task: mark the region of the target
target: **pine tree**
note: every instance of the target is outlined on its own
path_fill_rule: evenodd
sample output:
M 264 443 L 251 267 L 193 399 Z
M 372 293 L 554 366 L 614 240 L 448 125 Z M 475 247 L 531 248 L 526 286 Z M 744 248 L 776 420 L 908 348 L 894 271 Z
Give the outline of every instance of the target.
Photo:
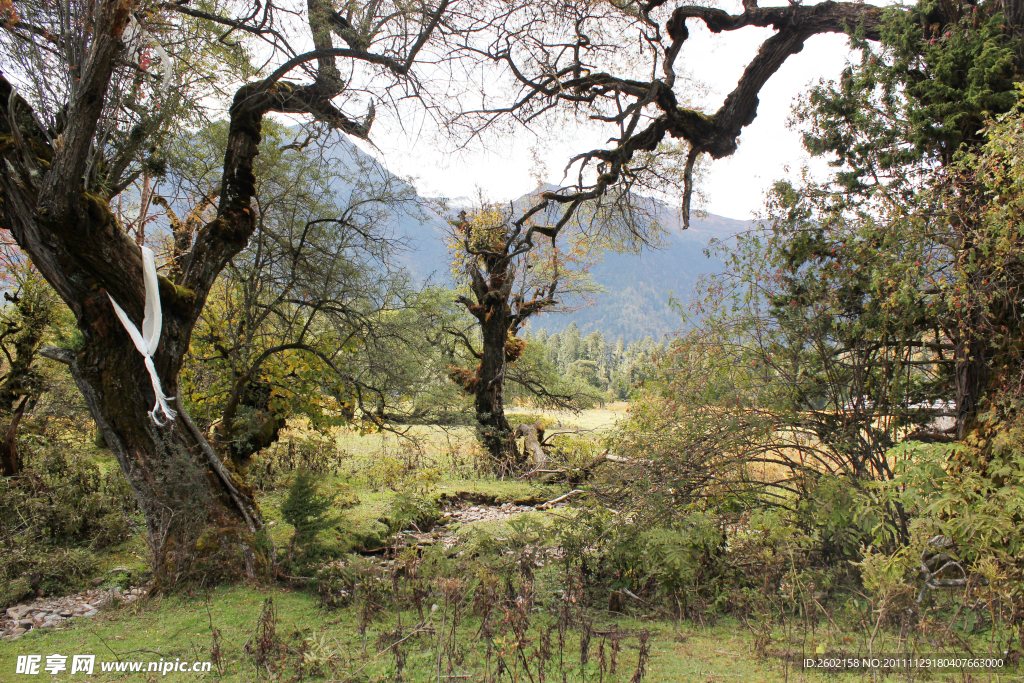
M 547 344 L 547 359 L 550 364 L 560 371 L 562 371 L 559 361 L 561 346 L 561 337 L 557 332 L 549 337 Z
M 294 479 L 286 499 L 281 508 L 281 514 L 285 521 L 295 528 L 293 543 L 308 543 L 314 540 L 319 532 L 337 524 L 337 517 L 328 514 L 335 501 L 336 496 L 321 493 L 315 479 L 304 469 L 300 469 Z
M 579 330 L 575 323 L 571 323 L 569 327 L 561 334 L 561 346 L 559 354 L 558 363 L 560 371 L 565 372 L 567 368 L 580 358 L 583 345 Z

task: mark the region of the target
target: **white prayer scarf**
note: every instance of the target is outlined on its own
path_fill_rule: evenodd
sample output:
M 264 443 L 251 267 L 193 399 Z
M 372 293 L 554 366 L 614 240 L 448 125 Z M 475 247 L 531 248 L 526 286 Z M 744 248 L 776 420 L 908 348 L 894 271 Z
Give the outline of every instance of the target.
M 148 40 L 150 45 L 159 56 L 163 72 L 160 90 L 161 94 L 166 93 L 173 79 L 173 64 L 168 54 L 161 44 L 138 23 L 133 15 L 129 15 L 129 23 L 126 31 L 122 39 L 126 45 L 131 45 L 137 36 Z M 139 45 L 134 45 L 129 56 L 132 61 L 137 61 L 141 55 L 141 40 Z
M 148 247 L 142 246 L 144 285 L 145 283 L 145 309 L 141 333 L 131 321 L 123 310 L 108 293 L 111 302 L 117 315 L 131 338 L 137 349 L 144 357 L 145 365 L 150 375 L 152 385 L 156 398 L 154 409 L 148 413 L 159 427 L 167 423 L 157 418 L 157 411 L 162 412 L 169 422 L 174 420 L 176 413 L 167 402 L 172 399 L 164 395 L 152 358 L 159 344 L 162 324 L 162 314 L 154 255 Z

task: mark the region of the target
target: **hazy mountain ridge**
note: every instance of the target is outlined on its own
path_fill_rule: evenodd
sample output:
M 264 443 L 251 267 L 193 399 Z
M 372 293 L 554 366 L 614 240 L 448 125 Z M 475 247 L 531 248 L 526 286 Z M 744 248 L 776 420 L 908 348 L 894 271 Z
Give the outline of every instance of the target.
M 583 336 L 600 329 L 609 340 L 622 336 L 628 341 L 650 336 L 657 338 L 675 331 L 682 325 L 679 315 L 669 304 L 670 296 L 682 301 L 689 299 L 701 275 L 722 271 L 723 265 L 718 258 L 705 256 L 704 252 L 711 239 L 725 239 L 749 229 L 752 223 L 713 215 L 692 219 L 689 230 L 682 230 L 680 210 L 652 198 L 655 217 L 666 231 L 659 249 L 643 249 L 640 254 L 606 252 L 603 259 L 591 269 L 592 278 L 606 291 L 594 295 L 592 304 L 568 313 L 544 314 L 532 319 L 532 330 L 546 329 L 550 333 L 559 332 L 575 321 Z M 396 255 L 396 261 L 408 269 L 416 281 L 451 286 L 450 258 L 445 240 L 449 229 L 447 219 L 436 212 L 437 200 L 423 199 L 418 216 L 409 211 L 392 211 L 387 232 L 408 245 Z M 349 142 L 344 141 L 331 155 L 347 168 L 373 166 L 379 173 L 406 188 L 411 188 Z M 339 176 L 334 188 L 344 197 L 351 187 Z M 465 198 L 456 198 L 446 203 L 454 212 Z
M 724 240 L 739 232 L 749 229 L 748 223 L 715 216 L 715 223 L 706 223 L 696 219 L 691 222 L 691 229 L 686 231 L 662 222 L 668 231 L 660 249 L 644 249 L 639 255 L 606 252 L 602 261 L 592 269 L 592 276 L 606 291 L 595 295 L 593 305 L 565 314 L 540 315 L 533 323 L 533 329 L 545 328 L 549 333 L 558 332 L 574 321 L 584 336 L 598 329 L 610 340 L 622 335 L 628 341 L 650 336 L 656 338 L 675 332 L 682 324 L 676 309 L 670 305 L 670 297 L 684 302 L 690 298 L 701 276 L 723 270 L 723 263 L 716 257 L 703 255 L 711 238 Z

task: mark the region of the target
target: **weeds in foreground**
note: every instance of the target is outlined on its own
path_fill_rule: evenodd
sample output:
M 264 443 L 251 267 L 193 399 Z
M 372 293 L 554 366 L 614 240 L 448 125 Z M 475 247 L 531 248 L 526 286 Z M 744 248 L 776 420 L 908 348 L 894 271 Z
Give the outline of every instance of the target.
M 587 603 L 581 575 L 569 564 L 560 563 L 513 537 L 494 553 L 451 555 L 443 550 L 405 549 L 382 559 L 351 555 L 328 565 L 317 575 L 315 593 L 328 621 L 349 626 L 340 640 L 316 631 L 300 639 L 281 634 L 272 597 L 264 600 L 243 650 L 256 680 L 299 680 L 322 677 L 345 683 L 361 681 L 459 681 L 546 683 L 590 680 L 599 683 L 642 683 L 649 667 L 651 634 L 643 629 L 628 630 L 608 621 L 607 614 Z M 219 646 L 215 630 L 213 647 Z

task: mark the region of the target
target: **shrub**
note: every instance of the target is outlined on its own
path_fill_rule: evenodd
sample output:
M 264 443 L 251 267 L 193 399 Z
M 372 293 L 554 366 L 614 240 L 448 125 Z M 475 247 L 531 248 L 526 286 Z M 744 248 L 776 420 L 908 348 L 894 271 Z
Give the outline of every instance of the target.
M 403 494 L 395 497 L 388 515 L 378 521 L 387 526 L 389 535 L 401 530 L 414 527 L 422 531 L 428 531 L 436 523 L 440 516 L 440 510 L 436 499 L 432 498 Z
M 295 531 L 289 547 L 288 557 L 286 563 L 292 574 L 304 573 L 324 560 L 333 557 L 340 550 L 333 544 L 326 544 L 319 538 L 322 532 L 333 527 L 340 530 L 341 517 L 330 513 L 336 502 L 336 496 L 322 493 L 310 473 L 304 469 L 300 469 L 293 480 L 286 499 L 281 507 L 282 516 L 286 522 L 294 527 Z
M 26 467 L 18 476 L 0 480 L 0 587 L 0 605 L 10 604 L 35 592 L 57 593 L 77 589 L 95 568 L 97 560 L 91 551 L 122 542 L 128 538 L 137 509 L 133 493 L 118 469 L 103 473 L 93 458 L 38 436 L 29 436 L 20 443 Z
M 373 486 L 379 488 L 386 488 L 401 494 L 423 494 L 435 488 L 444 475 L 444 471 L 438 462 L 426 456 L 421 445 L 412 440 L 402 439 L 393 451 L 384 446 L 375 456 L 373 463 L 367 473 L 368 482 Z
M 319 532 L 334 525 L 338 520 L 328 514 L 336 497 L 322 494 L 310 473 L 302 468 L 295 476 L 287 497 L 281 508 L 282 515 L 286 522 L 294 527 L 297 542 L 304 543 L 313 540 Z
M 338 448 L 334 436 L 312 432 L 303 435 L 274 443 L 253 456 L 248 467 L 248 479 L 253 488 L 260 491 L 266 491 L 276 488 L 282 474 L 304 470 L 312 474 L 321 475 L 340 472 L 344 459 L 351 455 Z

